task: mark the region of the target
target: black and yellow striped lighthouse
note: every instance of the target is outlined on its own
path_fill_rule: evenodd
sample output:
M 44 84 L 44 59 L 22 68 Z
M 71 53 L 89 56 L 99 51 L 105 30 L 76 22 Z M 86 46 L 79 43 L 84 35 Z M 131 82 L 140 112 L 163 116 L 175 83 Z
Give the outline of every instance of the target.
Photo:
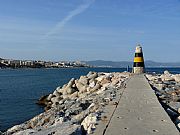
M 138 74 L 144 73 L 145 72 L 145 68 L 143 54 L 142 48 L 139 44 L 136 48 L 135 53 L 134 62 L 133 69 L 133 73 Z

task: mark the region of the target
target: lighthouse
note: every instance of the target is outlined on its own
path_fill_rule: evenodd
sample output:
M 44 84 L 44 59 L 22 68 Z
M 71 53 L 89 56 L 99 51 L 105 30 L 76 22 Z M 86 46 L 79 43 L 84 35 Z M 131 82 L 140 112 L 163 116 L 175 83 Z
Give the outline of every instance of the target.
M 145 68 L 143 54 L 142 47 L 139 45 L 136 46 L 134 61 L 133 68 L 133 73 L 137 74 L 141 74 L 145 72 Z

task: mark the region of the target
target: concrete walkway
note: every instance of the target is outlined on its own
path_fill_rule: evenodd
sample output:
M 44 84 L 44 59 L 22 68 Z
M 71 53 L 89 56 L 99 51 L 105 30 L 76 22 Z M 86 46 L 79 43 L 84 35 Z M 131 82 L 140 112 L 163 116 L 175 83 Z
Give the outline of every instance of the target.
M 103 135 L 179 135 L 179 132 L 165 111 L 162 107 L 153 91 L 144 75 L 135 75 L 128 81 L 127 86 L 124 91 L 121 97 L 118 105 L 109 122 L 109 123 L 104 131 Z

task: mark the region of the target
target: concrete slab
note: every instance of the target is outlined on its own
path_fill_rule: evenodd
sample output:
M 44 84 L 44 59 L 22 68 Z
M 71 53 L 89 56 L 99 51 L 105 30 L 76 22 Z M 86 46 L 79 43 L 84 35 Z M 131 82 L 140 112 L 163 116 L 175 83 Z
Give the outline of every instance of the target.
M 103 130 L 105 130 L 104 135 L 158 135 L 179 135 L 179 132 L 159 102 L 155 94 L 144 75 L 136 75 L 132 77 L 131 78 L 127 84 L 127 86 L 123 93 L 123 94 L 115 111 L 106 129 Z

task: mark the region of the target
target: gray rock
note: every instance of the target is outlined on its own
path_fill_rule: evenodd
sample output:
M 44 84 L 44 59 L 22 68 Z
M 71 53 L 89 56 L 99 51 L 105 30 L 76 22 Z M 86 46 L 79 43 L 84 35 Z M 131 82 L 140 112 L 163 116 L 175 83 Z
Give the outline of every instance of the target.
M 60 100 L 62 100 L 62 97 L 54 97 L 52 98 L 51 99 L 52 103 L 59 103 Z
M 96 84 L 95 81 L 92 81 L 89 85 L 89 87 L 93 88 L 93 86 L 94 88 Z
M 86 86 L 79 82 L 76 82 L 76 86 L 79 91 L 79 93 L 82 93 L 87 92 L 87 86 Z
M 77 99 L 78 97 L 78 91 L 75 92 L 67 97 L 71 98 L 69 99 Z
M 8 129 L 6 133 L 8 134 L 6 135 L 9 135 L 19 131 L 23 129 L 23 126 L 21 125 L 16 125 L 12 127 L 13 128 Z
M 60 105 L 64 103 L 66 100 L 64 99 L 60 100 L 59 103 Z
M 164 71 L 165 76 L 166 75 L 170 75 L 170 72 L 166 70 L 167 71 Z
M 63 89 L 67 87 L 67 84 L 64 84 L 62 88 Z
M 81 124 L 87 132 L 88 134 L 92 134 L 94 129 L 97 128 L 95 126 L 97 122 L 97 115 L 92 113 L 93 114 L 90 114 L 85 118 Z
M 60 88 L 62 89 L 57 89 L 57 93 L 58 91 L 61 95 L 63 93 L 64 89 L 65 88 Z
M 57 110 L 61 111 L 59 110 L 64 110 L 65 106 L 66 105 L 62 104 L 60 106 L 60 104 L 56 106 L 57 108 Z
M 38 101 L 37 104 L 42 105 L 47 105 L 48 102 L 47 97 L 48 99 L 48 95 L 44 95 L 46 96 L 42 96 Z
M 101 88 L 101 85 L 97 83 L 93 89 L 90 91 L 92 92 L 96 91 Z
M 170 85 L 172 83 L 169 81 L 164 81 L 163 83 L 167 85 Z
M 84 110 L 80 107 L 74 107 L 76 108 L 71 107 L 70 109 L 66 110 L 65 114 L 66 113 L 67 114 L 68 113 L 70 115 L 76 115 L 83 111 Z
M 30 135 L 38 131 L 31 129 L 27 129 L 19 132 L 18 133 L 17 135 Z
M 89 80 L 89 84 L 93 82 L 95 82 L 96 85 L 97 81 L 95 78 L 93 78 Z
M 98 76 L 99 75 L 95 72 L 93 73 L 92 73 L 88 75 L 87 74 L 88 79 L 91 79 L 89 80 L 97 78 Z
M 174 78 L 176 82 L 180 82 L 180 74 L 176 75 L 175 74 Z
M 41 131 L 31 134 L 33 135 L 81 135 L 82 133 L 80 125 L 73 124 L 69 122 L 66 122 L 62 124 L 57 124 L 41 130 Z
M 87 85 L 88 84 L 88 80 L 90 80 L 86 77 L 88 76 L 81 76 L 79 80 L 77 81 L 84 85 Z
M 50 101 L 53 96 L 53 94 L 50 94 L 47 98 L 48 101 Z
M 165 84 L 153 84 L 155 85 L 153 86 L 159 90 L 163 90 L 165 88 Z
M 77 91 L 75 88 L 68 87 L 69 88 L 66 88 L 67 95 L 68 94 L 72 94 Z
M 174 81 L 175 80 L 171 75 L 167 74 L 165 74 L 161 75 L 162 82 L 163 81 Z
M 53 95 L 57 97 L 61 96 L 61 95 L 56 89 L 53 93 Z
M 73 77 L 69 82 L 66 87 L 72 87 L 73 83 L 74 85 L 75 80 Z
M 87 75 L 87 77 L 91 76 L 93 73 L 91 70 Z
M 74 103 L 75 105 L 75 101 L 73 100 L 67 100 L 63 103 L 65 104 L 65 109 L 69 109 Z
M 165 88 L 164 92 L 165 91 L 170 91 L 170 88 Z

